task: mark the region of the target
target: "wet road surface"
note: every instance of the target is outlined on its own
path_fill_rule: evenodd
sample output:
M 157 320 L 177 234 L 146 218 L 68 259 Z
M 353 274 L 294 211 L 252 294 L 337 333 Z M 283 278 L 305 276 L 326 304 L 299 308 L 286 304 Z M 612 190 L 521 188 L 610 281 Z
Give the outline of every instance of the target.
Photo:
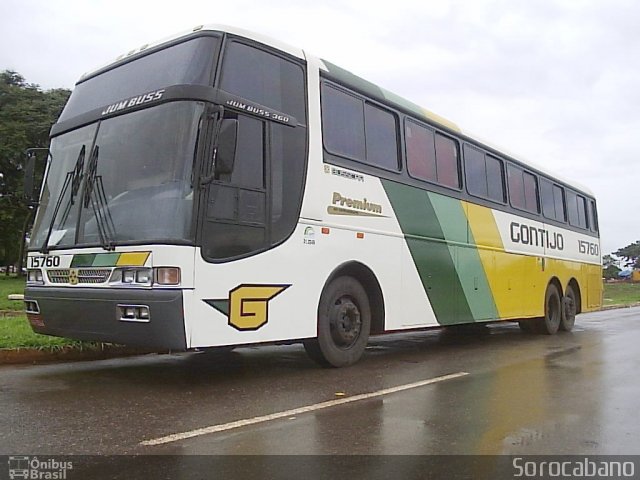
M 321 369 L 308 360 L 301 346 L 243 348 L 228 354 L 192 353 L 37 366 L 0 366 L 0 455 L 113 454 L 213 454 L 217 455 L 308 454 L 640 454 L 640 429 L 636 420 L 640 404 L 640 308 L 634 308 L 579 315 L 574 332 L 548 336 L 522 333 L 516 324 L 502 323 L 483 328 L 406 333 L 374 338 L 361 361 L 348 369 Z M 170 436 L 187 432 L 193 437 Z

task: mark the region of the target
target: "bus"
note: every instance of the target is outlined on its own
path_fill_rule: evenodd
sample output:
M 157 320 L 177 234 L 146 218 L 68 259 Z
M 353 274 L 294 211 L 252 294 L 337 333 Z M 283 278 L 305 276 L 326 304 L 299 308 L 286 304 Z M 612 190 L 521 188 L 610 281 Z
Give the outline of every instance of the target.
M 25 309 L 34 332 L 78 339 L 179 351 L 273 343 L 302 343 L 311 358 L 325 366 L 344 367 L 359 360 L 371 334 L 482 322 L 518 321 L 523 330 L 546 334 L 572 330 L 576 314 L 600 308 L 602 295 L 600 247 L 596 199 L 588 189 L 561 179 L 474 138 L 449 121 L 309 53 L 240 29 L 212 25 L 136 49 L 105 66 L 81 77 L 52 131 L 43 184 L 34 196 L 38 207 L 29 246 Z

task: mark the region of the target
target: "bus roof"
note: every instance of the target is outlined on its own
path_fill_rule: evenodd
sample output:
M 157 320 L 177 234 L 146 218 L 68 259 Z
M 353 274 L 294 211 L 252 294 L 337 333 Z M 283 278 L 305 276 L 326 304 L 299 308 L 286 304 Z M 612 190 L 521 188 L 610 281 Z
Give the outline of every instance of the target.
M 265 35 L 231 26 L 219 24 L 199 25 L 191 29 L 136 48 L 119 56 L 115 60 L 82 75 L 78 83 L 130 57 L 135 56 L 145 51 L 177 40 L 201 31 L 212 31 L 228 33 L 249 39 L 284 52 L 294 57 L 307 60 L 313 58 L 329 76 L 344 84 L 416 116 L 436 125 L 452 133 L 460 135 L 474 143 L 486 148 L 501 156 L 506 157 L 562 183 L 593 196 L 593 192 L 589 188 L 574 181 L 562 177 L 518 155 L 513 155 L 504 149 L 469 132 L 460 128 L 457 124 L 398 95 L 374 84 L 328 61 L 312 55 L 307 52 Z

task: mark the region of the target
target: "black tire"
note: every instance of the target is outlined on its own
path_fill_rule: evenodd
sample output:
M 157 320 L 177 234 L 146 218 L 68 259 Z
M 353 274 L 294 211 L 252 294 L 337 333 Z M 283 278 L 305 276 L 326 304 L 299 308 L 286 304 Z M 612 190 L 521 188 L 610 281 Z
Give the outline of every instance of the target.
M 342 276 L 334 279 L 323 289 L 318 308 L 318 315 L 317 338 L 304 340 L 304 347 L 310 357 L 319 364 L 326 367 L 341 367 L 353 364 L 361 357 L 367 345 L 371 322 L 371 312 L 369 299 L 362 285 L 352 277 Z
M 546 291 L 545 296 L 544 310 L 545 314 L 544 317 L 537 319 L 535 323 L 536 333 L 551 335 L 555 334 L 559 330 L 562 314 L 562 304 L 557 287 L 553 284 L 549 284 Z
M 574 326 L 577 309 L 577 296 L 572 286 L 570 284 L 566 290 L 562 303 L 562 314 L 559 329 L 568 332 L 572 330 Z

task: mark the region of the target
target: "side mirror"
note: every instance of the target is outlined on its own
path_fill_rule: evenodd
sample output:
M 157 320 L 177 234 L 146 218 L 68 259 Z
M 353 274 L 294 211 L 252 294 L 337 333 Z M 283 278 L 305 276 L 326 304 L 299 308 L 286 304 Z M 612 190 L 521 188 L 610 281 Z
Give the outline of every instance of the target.
M 24 196 L 28 203 L 32 204 L 37 202 L 34 185 L 35 183 L 35 175 L 36 153 L 28 149 L 27 154 L 27 158 L 25 163 L 24 178 Z
M 221 125 L 218 137 L 218 142 L 214 170 L 216 177 L 221 174 L 231 174 L 233 171 L 237 147 L 238 131 L 238 120 L 234 119 L 223 119 Z
M 46 163 L 46 159 L 38 166 L 38 151 L 48 155 L 48 149 L 44 148 L 31 148 L 26 151 L 26 159 L 24 167 L 24 175 L 23 194 L 26 201 L 31 205 L 38 205 L 40 191 L 43 178 L 43 170 Z

